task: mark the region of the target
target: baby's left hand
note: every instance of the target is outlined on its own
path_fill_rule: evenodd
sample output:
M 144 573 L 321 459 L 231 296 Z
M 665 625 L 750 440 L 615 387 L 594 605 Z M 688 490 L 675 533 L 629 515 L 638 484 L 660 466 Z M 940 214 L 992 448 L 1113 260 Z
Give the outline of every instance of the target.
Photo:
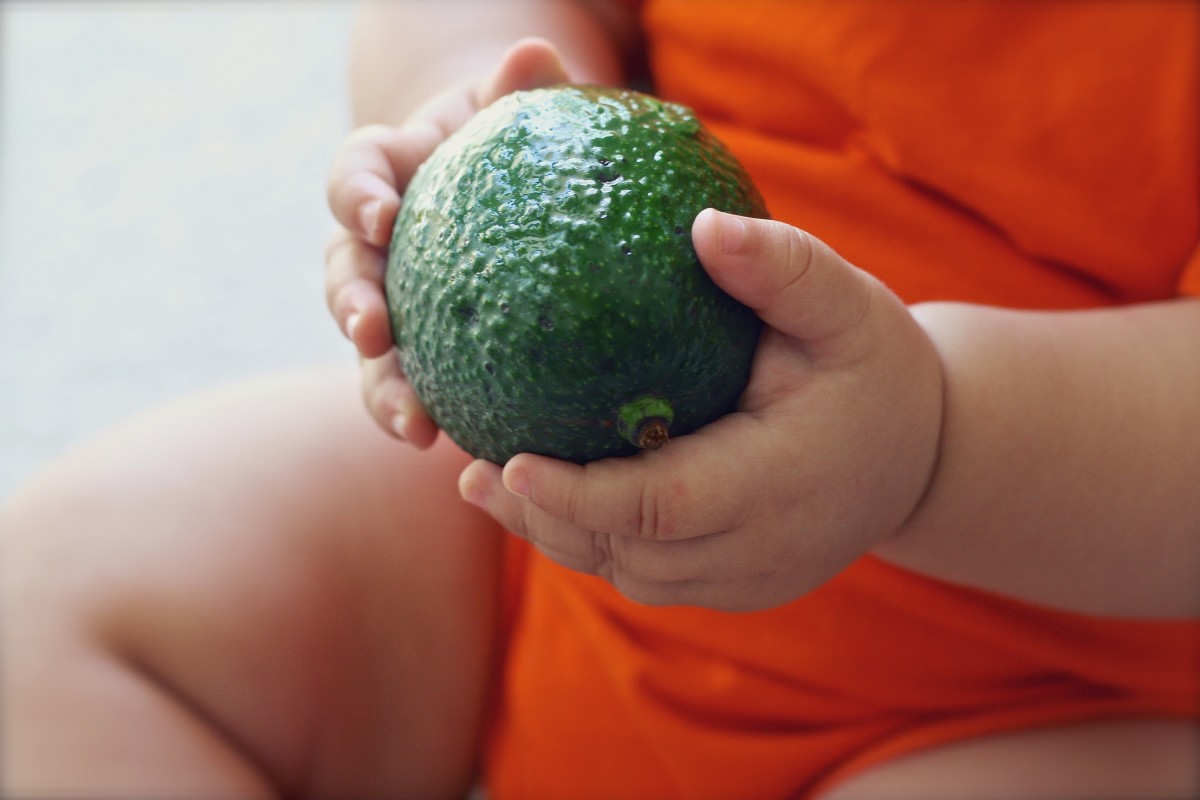
M 779 222 L 736 217 L 707 210 L 696 217 L 692 236 L 699 258 L 718 285 L 756 311 L 765 323 L 749 382 L 736 411 L 655 451 L 580 465 L 531 454 L 517 455 L 503 468 L 478 460 L 461 473 L 460 492 L 553 560 L 569 568 L 602 576 L 632 600 L 655 605 L 690 604 L 725 610 L 756 610 L 783 604 L 819 586 L 904 524 L 920 503 L 935 467 L 942 413 L 942 364 L 931 342 L 903 304 L 877 280 L 847 262 L 815 237 Z

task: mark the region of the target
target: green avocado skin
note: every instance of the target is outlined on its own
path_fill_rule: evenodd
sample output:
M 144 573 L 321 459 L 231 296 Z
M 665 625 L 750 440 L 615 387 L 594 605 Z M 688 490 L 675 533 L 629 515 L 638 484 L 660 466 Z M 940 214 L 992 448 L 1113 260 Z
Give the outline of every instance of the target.
M 691 224 L 707 206 L 747 216 L 767 217 L 766 206 L 743 169 L 687 108 L 629 90 L 560 86 L 509 94 L 483 110 L 437 148 L 409 183 L 396 221 L 387 264 L 386 293 L 394 338 L 404 372 L 430 415 L 457 444 L 472 455 L 501 464 L 519 452 L 540 453 L 580 463 L 638 452 L 618 431 L 617 414 L 624 405 L 645 397 L 664 398 L 674 411 L 670 436 L 684 435 L 732 410 L 747 382 L 760 327 L 756 315 L 719 289 L 702 269 L 691 243 Z

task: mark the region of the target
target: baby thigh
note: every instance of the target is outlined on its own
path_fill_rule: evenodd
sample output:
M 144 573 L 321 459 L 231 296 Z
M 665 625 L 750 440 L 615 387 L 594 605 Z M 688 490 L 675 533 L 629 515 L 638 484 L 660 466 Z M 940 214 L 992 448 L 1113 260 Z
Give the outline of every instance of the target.
M 451 796 L 471 785 L 493 648 L 501 533 L 490 519 L 458 500 L 455 479 L 468 459 L 444 441 L 424 454 L 382 435 L 361 406 L 353 369 L 332 369 L 274 377 L 198 397 L 142 417 L 70 453 L 40 472 L 0 510 L 3 659 L 0 670 L 3 795 L 104 796 Z
M 1075 800 L 1079 798 L 1185 798 L 1200 797 L 1200 728 L 1194 721 L 1146 718 L 1091 721 L 996 733 L 921 751 L 871 768 L 820 795 L 820 800 L 898 800 L 918 797 L 927 800 L 960 800 L 1002 798 L 1013 800 Z

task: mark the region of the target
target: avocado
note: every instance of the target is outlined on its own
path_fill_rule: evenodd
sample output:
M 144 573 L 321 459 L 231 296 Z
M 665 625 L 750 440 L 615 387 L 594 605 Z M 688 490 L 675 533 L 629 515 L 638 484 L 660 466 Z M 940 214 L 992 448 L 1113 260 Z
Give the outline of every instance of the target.
M 691 244 L 691 224 L 706 206 L 746 216 L 768 216 L 763 200 L 742 167 L 689 109 L 632 90 L 563 85 L 506 95 L 484 109 L 442 143 L 415 173 L 404 195 L 389 249 L 385 286 L 393 334 L 404 371 L 431 417 L 459 446 L 475 456 L 501 464 L 519 452 L 539 453 L 581 463 L 658 447 L 670 437 L 686 434 L 732 410 L 747 382 L 761 323 L 752 311 L 721 291 L 705 273 Z

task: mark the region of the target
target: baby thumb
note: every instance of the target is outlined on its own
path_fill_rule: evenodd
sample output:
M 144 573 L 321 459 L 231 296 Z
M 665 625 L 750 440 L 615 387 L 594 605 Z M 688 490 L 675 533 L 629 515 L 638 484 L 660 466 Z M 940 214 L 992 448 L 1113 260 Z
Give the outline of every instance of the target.
M 535 37 L 528 37 L 513 44 L 503 55 L 499 64 L 488 79 L 476 91 L 475 104 L 481 108 L 514 91 L 533 89 L 570 80 L 559 51 L 547 40 Z
M 834 344 L 838 337 L 855 331 L 864 318 L 879 284 L 814 236 L 782 222 L 742 217 L 707 209 L 698 214 L 692 227 L 693 243 L 700 260 L 716 284 L 757 313 L 771 327 L 811 344 Z

